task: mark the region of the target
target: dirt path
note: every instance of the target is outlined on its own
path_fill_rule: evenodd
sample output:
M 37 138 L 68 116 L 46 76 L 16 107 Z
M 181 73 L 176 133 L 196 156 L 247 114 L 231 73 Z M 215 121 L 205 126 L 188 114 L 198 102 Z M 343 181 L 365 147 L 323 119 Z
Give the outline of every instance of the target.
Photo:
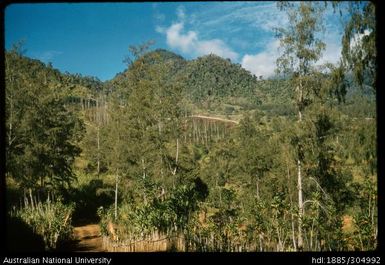
M 233 123 L 235 124 L 239 124 L 239 122 L 238 121 L 226 119 L 218 117 L 209 116 L 199 115 L 192 115 L 189 117 L 196 118 L 212 120 L 215 120 L 223 122 Z
M 103 252 L 102 242 L 102 238 L 100 232 L 100 228 L 98 224 L 89 224 L 86 225 L 74 227 L 73 234 L 74 232 L 74 239 L 69 246 L 66 246 L 66 250 L 73 252 Z

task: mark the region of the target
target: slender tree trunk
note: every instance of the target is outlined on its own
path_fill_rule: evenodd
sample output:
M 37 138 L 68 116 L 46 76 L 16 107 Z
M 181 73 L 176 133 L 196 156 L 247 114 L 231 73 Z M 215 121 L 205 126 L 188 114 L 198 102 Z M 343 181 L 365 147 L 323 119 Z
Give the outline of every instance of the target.
M 143 174 L 143 179 L 147 178 L 146 177 L 146 171 L 145 162 L 143 158 L 141 160 L 142 164 Z
M 29 194 L 31 202 L 31 206 L 33 210 L 35 207 L 34 206 L 34 202 L 32 194 L 32 188 L 29 188 Z
M 97 123 L 97 157 L 97 175 L 99 179 L 100 171 L 100 131 L 100 117 L 99 102 L 99 98 L 97 98 L 96 101 L 97 108 L 96 109 L 97 113 L 96 117 Z
M 204 124 L 205 138 L 205 142 L 207 146 L 208 143 L 208 134 L 207 125 L 207 121 L 205 121 Z
M 298 187 L 298 207 L 299 211 L 298 216 L 298 250 L 301 251 L 303 250 L 303 234 L 302 230 L 303 220 L 303 198 L 302 181 L 302 177 L 300 153 L 299 156 L 297 161 Z M 299 97 L 299 105 L 298 118 L 299 118 L 298 122 L 301 123 L 302 121 L 302 114 L 301 110 L 303 101 L 302 87 L 302 83 L 300 80 L 299 89 L 298 87 Z M 298 151 L 301 152 L 301 150 Z
M 26 189 L 24 189 L 23 192 L 24 206 L 26 209 L 28 205 L 27 192 L 26 194 Z
M 298 219 L 298 249 L 301 251 L 303 248 L 302 226 L 303 222 L 303 197 L 302 182 L 301 167 L 301 163 L 300 159 L 297 160 L 298 180 L 298 206 L 299 210 Z
M 295 229 L 294 216 L 292 210 L 291 213 L 291 221 L 292 235 L 293 245 L 294 251 L 297 251 L 297 246 L 295 236 Z M 291 206 L 293 205 L 291 192 L 290 185 L 290 176 L 289 165 L 287 165 L 287 171 L 288 187 L 289 191 L 290 205 Z
M 282 242 L 279 229 L 278 225 L 277 223 L 276 231 L 278 239 L 277 250 L 278 251 L 283 251 L 282 246 Z
M 174 176 L 176 173 L 178 161 L 179 151 L 179 138 L 177 138 L 176 143 L 176 153 L 175 166 L 174 173 L 173 172 Z
M 216 140 L 220 139 L 219 138 L 219 134 L 218 125 L 219 124 L 215 123 L 216 136 Z
M 107 111 L 108 105 L 107 100 L 106 102 L 104 98 L 103 103 L 104 103 L 103 106 L 104 104 L 103 109 L 103 123 L 107 123 L 107 125 L 109 121 L 108 119 L 108 115 Z
M 12 140 L 12 128 L 13 112 L 13 100 L 11 95 L 10 99 L 11 97 L 10 104 L 10 111 L 9 124 L 9 128 L 8 143 L 9 141 L 8 146 L 10 147 Z
M 256 189 L 256 194 L 258 201 L 260 199 L 259 190 L 259 180 L 257 176 L 256 183 L 256 187 L 257 191 Z
M 115 185 L 116 183 L 115 188 L 115 207 L 114 212 L 115 222 L 117 219 L 117 211 L 118 195 L 118 172 L 116 172 L 116 181 Z
M 314 219 L 313 219 L 311 228 L 310 233 L 310 243 L 309 245 L 310 251 L 314 251 L 313 248 L 313 244 L 314 228 Z
M 98 125 L 97 132 L 97 153 L 98 151 L 97 156 L 97 175 L 99 179 L 100 169 L 100 138 L 99 127 Z

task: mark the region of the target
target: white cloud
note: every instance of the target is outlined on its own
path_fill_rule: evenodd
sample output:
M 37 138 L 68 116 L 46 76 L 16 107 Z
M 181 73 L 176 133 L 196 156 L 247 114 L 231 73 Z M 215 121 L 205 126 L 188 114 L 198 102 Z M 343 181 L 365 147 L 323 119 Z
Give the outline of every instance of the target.
M 262 32 L 272 32 L 274 28 L 284 26 L 288 20 L 287 15 L 277 9 L 275 2 L 219 2 L 214 7 L 204 10 L 197 14 L 199 20 L 201 21 L 198 26 L 201 28 L 207 28 L 208 32 L 221 30 L 227 32 L 235 32 L 239 31 L 244 32 L 244 31 L 253 32 L 260 30 Z
M 353 49 L 360 46 L 362 43 L 363 38 L 364 36 L 368 36 L 371 32 L 367 29 L 366 30 L 365 28 L 364 33 L 357 33 L 351 38 L 350 43 L 350 49 Z
M 229 58 L 232 60 L 237 60 L 238 54 L 226 45 L 222 40 L 218 39 L 214 39 L 202 40 L 198 37 L 198 33 L 194 31 L 189 31 L 186 33 L 183 32 L 184 28 L 184 21 L 172 24 L 169 28 L 165 29 L 161 27 L 157 26 L 156 31 L 160 33 L 166 33 L 167 43 L 171 48 L 177 49 L 185 53 L 195 56 L 200 56 L 210 54 L 210 53 L 215 54 L 224 58 Z M 183 9 L 178 9 L 178 17 L 183 19 L 186 17 Z
M 192 31 L 189 31 L 186 35 L 181 32 L 184 27 L 184 23 L 180 22 L 172 25 L 166 30 L 167 39 L 167 43 L 170 47 L 178 49 L 185 53 L 190 52 L 196 49 L 196 45 L 197 41 L 198 41 L 196 32 Z
M 275 39 L 267 43 L 263 50 L 259 53 L 253 55 L 251 54 L 247 54 L 243 56 L 241 64 L 243 68 L 250 71 L 252 73 L 257 76 L 272 77 L 275 73 L 276 65 L 276 61 L 279 56 L 278 47 L 279 49 L 279 40 Z M 326 48 L 316 65 L 321 65 L 326 63 L 330 63 L 335 64 L 339 62 L 341 55 L 341 46 L 338 39 L 333 40 L 326 40 Z
M 197 46 L 196 49 L 198 53 L 202 55 L 207 54 L 211 54 L 209 53 L 215 54 L 224 58 L 229 58 L 232 60 L 237 60 L 239 54 L 233 51 L 228 47 L 226 45 L 222 40 L 216 39 L 212 39 L 214 40 L 202 41 L 197 42 Z
M 331 42 L 326 42 L 326 48 L 322 55 L 322 56 L 316 65 L 321 65 L 327 63 L 337 64 L 339 62 L 341 55 L 341 45 L 337 43 L 339 42 L 333 41 L 329 41 Z
M 211 53 L 239 62 L 246 69 L 258 76 L 270 77 L 275 74 L 276 60 L 279 56 L 278 50 L 279 41 L 273 37 L 273 29 L 277 27 L 284 27 L 288 21 L 286 13 L 279 10 L 274 2 L 215 2 L 210 4 L 210 8 L 202 8 L 191 14 L 187 13 L 184 6 L 179 6 L 176 11 L 177 21 L 172 23 L 169 27 L 156 27 L 156 31 L 166 35 L 168 46 L 178 50 L 191 57 L 205 55 Z M 326 42 L 326 48 L 321 58 L 316 64 L 319 65 L 327 62 L 336 63 L 340 60 L 342 29 L 331 7 L 329 7 L 325 15 L 326 34 L 320 38 Z M 252 51 L 253 48 L 257 48 L 259 52 Z M 362 39 L 362 35 L 357 37 Z M 230 48 L 235 47 L 240 50 Z
M 166 28 L 165 28 L 161 26 L 157 25 L 155 28 L 156 32 L 161 33 L 165 33 L 166 32 Z
M 271 77 L 274 73 L 276 66 L 276 59 L 278 58 L 278 54 L 279 40 L 273 40 L 268 43 L 263 51 L 254 55 L 247 54 L 243 56 L 241 63 L 242 67 L 249 71 L 256 76 Z

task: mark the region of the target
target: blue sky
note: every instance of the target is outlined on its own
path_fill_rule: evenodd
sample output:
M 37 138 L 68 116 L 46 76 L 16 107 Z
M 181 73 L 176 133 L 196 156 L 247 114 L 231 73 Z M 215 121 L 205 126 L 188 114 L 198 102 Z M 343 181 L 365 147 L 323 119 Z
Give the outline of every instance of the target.
M 119 72 L 123 71 L 126 67 L 122 61 L 128 53 L 128 46 L 141 44 L 149 40 L 155 40 L 154 48 L 164 48 L 179 54 L 187 59 L 191 59 L 211 53 L 230 59 L 257 75 L 270 76 L 274 73 L 275 61 L 279 53 L 279 42 L 275 39 L 273 28 L 286 25 L 287 19 L 285 14 L 277 9 L 275 2 L 150 2 L 146 3 L 92 3 L 22 4 L 12 4 L 5 9 L 5 46 L 8 50 L 16 41 L 25 40 L 26 56 L 38 59 L 46 63 L 51 62 L 55 68 L 72 73 L 95 76 L 104 81 L 112 78 Z M 327 48 L 321 61 L 335 62 L 339 59 L 342 28 L 338 15 L 329 8 L 325 14 L 326 28 L 324 36 Z

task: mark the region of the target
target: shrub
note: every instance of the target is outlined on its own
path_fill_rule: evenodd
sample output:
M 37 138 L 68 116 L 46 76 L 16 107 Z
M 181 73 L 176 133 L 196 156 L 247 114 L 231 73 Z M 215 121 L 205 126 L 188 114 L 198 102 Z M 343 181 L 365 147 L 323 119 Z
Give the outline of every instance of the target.
M 55 249 L 59 240 L 64 240 L 70 238 L 72 234 L 71 218 L 74 209 L 74 205 L 65 205 L 60 201 L 52 202 L 48 199 L 45 203 L 39 202 L 33 207 L 27 206 L 13 211 L 10 215 L 21 219 L 31 227 L 35 233 L 43 237 L 46 251 Z

